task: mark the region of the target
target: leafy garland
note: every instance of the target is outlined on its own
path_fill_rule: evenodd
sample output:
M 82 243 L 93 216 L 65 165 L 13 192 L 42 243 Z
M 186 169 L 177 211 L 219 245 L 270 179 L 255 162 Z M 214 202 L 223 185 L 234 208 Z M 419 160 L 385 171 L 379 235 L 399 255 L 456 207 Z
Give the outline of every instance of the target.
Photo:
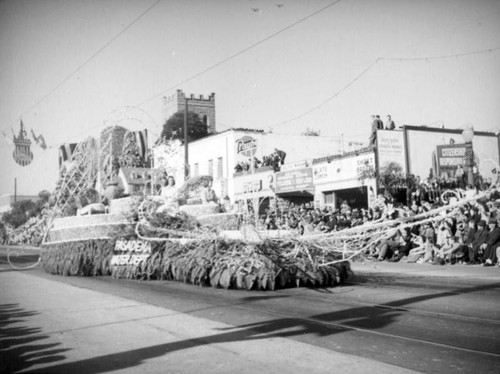
M 152 243 L 152 253 L 147 259 L 136 265 L 111 265 L 115 243 L 115 239 L 100 239 L 57 244 L 46 247 L 42 253 L 42 266 L 48 273 L 69 276 L 85 276 L 108 275 L 118 278 L 155 280 L 153 279 L 172 280 L 203 286 L 252 290 L 271 290 L 282 288 L 299 286 L 328 287 L 343 283 L 351 274 L 349 263 L 345 261 L 327 266 L 317 266 L 321 262 L 339 259 L 339 256 L 331 253 L 326 254 L 312 245 L 300 244 L 294 241 L 267 241 L 257 244 L 250 244 L 239 241 L 207 240 L 192 240 L 185 244 L 175 241 L 163 243 Z

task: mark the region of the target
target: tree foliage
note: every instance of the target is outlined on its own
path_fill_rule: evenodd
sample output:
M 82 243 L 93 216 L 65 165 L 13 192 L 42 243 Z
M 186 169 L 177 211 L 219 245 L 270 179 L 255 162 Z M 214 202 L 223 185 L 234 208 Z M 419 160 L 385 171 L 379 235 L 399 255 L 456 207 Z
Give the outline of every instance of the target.
M 174 139 L 184 140 L 184 112 L 176 112 L 165 122 L 160 138 L 169 140 Z M 199 118 L 198 114 L 188 111 L 187 121 L 188 133 L 188 141 L 190 141 L 202 138 L 208 135 L 208 129 L 206 124 Z
M 23 201 L 18 201 L 12 204 L 12 209 L 8 212 L 3 215 L 2 220 L 7 224 L 15 228 L 20 226 L 27 222 L 29 218 L 37 216 L 41 211 L 38 204 L 30 200 L 21 200 Z
M 140 151 L 135 137 L 133 133 L 129 132 L 125 134 L 125 137 L 122 152 L 118 159 L 120 167 L 144 167 L 145 163 L 140 154 Z
M 315 130 L 311 128 L 308 127 L 302 134 L 302 135 L 309 136 L 320 136 L 320 130 Z
M 380 174 L 378 180 L 379 185 L 383 187 L 393 197 L 397 195 L 400 190 L 409 188 L 410 189 L 414 187 L 417 183 L 414 175 L 409 175 L 404 172 L 402 166 L 395 162 L 390 162 L 381 169 Z

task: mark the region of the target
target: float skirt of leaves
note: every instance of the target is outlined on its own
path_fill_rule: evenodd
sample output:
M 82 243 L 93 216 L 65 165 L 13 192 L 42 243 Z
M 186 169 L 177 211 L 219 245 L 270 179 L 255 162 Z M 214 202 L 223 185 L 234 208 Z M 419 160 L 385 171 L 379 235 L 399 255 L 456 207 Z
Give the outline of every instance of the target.
M 282 288 L 301 286 L 316 287 L 331 287 L 342 283 L 351 275 L 350 264 L 346 261 L 326 266 L 319 266 L 320 260 L 326 262 L 337 260 L 336 255 L 324 253 L 314 248 L 299 248 L 295 242 L 264 241 L 258 244 L 250 244 L 240 241 L 202 240 L 200 241 L 191 241 L 185 244 L 173 241 L 154 246 L 152 253 L 147 259 L 135 266 L 115 266 L 112 272 L 114 277 L 134 279 L 153 279 L 174 280 L 202 286 L 252 290 L 271 290 Z
M 41 262 L 43 269 L 47 272 L 52 274 L 68 276 L 85 276 L 110 275 L 110 260 L 113 255 L 116 239 L 86 239 L 86 240 L 67 242 L 47 245 L 42 251 Z
M 341 284 L 351 275 L 350 265 L 347 261 L 325 266 L 319 266 L 323 262 L 339 260 L 338 255 L 326 253 L 307 244 L 290 241 L 266 241 L 256 244 L 251 244 L 240 241 L 210 240 L 194 240 L 183 243 L 179 241 L 153 242 L 151 253 L 137 264 L 111 265 L 115 242 L 114 240 L 89 240 L 51 245 L 43 251 L 42 258 L 43 269 L 52 274 L 85 276 L 110 275 L 117 278 L 151 280 L 173 280 L 203 286 L 250 290 L 271 290 L 298 286 L 315 287 L 329 287 Z

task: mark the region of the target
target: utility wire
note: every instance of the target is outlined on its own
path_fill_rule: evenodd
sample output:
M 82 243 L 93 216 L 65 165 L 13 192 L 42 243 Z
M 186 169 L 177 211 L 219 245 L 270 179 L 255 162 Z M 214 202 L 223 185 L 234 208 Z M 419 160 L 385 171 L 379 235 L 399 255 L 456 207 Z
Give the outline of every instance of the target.
M 67 81 L 75 74 L 82 69 L 122 35 L 150 11 L 162 0 L 158 0 L 150 6 L 144 11 L 139 15 L 130 23 L 100 48 L 88 58 L 69 74 L 59 83 L 52 89 L 41 98 L 34 104 L 22 113 L 21 117 L 26 114 L 30 112 L 57 90 Z
M 371 63 L 360 73 L 339 90 L 324 100 L 319 104 L 296 116 L 285 121 L 274 124 L 275 125 L 265 126 L 272 128 L 278 126 L 284 125 L 302 118 L 303 117 L 318 109 L 335 98 L 357 81 L 377 64 L 382 61 L 398 61 L 402 62 L 407 61 L 430 61 L 462 57 L 479 54 L 489 53 L 500 50 L 500 46 L 492 48 L 474 51 L 458 54 L 427 57 L 398 58 L 384 57 L 379 57 Z
M 465 56 L 472 54 L 476 54 L 495 51 L 500 48 L 500 47 L 490 49 L 477 51 L 454 55 L 440 56 L 436 57 L 418 58 L 409 58 L 405 59 L 388 57 L 376 59 L 374 63 L 370 64 L 362 73 L 353 79 L 352 83 L 357 80 L 376 64 L 380 61 L 385 60 L 412 61 L 424 60 L 429 61 L 439 59 L 451 58 Z M 279 126 L 293 121 L 299 119 L 317 109 L 338 95 L 342 92 L 336 92 L 333 96 L 326 99 L 323 103 L 292 119 L 281 122 L 271 126 L 266 126 L 270 128 L 274 126 Z M 495 15 L 500 12 L 500 9 L 492 13 L 489 13 L 487 16 L 476 19 L 471 20 L 465 24 L 461 24 L 458 26 L 453 28 L 446 31 L 445 34 L 465 25 L 468 25 L 474 22 L 476 22 L 482 19 L 491 17 Z M 426 38 L 425 43 L 432 39 L 438 36 L 433 34 L 430 38 Z M 409 47 L 414 47 L 414 44 Z M 421 42 L 417 44 L 423 44 Z M 443 34 L 439 35 L 442 36 Z
M 343 0 L 337 0 L 298 20 L 277 31 L 262 39 L 239 51 L 223 59 L 207 68 L 164 90 L 156 94 L 145 100 L 136 106 L 141 106 L 150 101 L 162 95 L 167 92 L 172 90 L 210 71 L 239 56 L 260 45 L 277 36 L 303 22 L 311 18 L 333 6 L 341 2 Z
M 335 98 L 348 88 L 368 72 L 371 68 L 377 64 L 378 60 L 375 60 L 360 73 L 343 87 L 332 95 L 330 96 L 319 104 L 312 108 L 304 112 L 299 115 L 285 121 L 269 126 L 267 126 L 272 128 L 276 126 L 280 126 L 294 121 L 299 119 L 311 113 Z
M 377 59 L 377 61 L 429 61 L 445 59 L 456 58 L 460 57 L 473 55 L 486 53 L 495 51 L 500 49 L 500 47 L 494 47 L 494 48 L 478 50 L 459 54 L 447 55 L 428 57 L 422 57 L 400 58 L 395 57 L 391 58 L 383 57 Z

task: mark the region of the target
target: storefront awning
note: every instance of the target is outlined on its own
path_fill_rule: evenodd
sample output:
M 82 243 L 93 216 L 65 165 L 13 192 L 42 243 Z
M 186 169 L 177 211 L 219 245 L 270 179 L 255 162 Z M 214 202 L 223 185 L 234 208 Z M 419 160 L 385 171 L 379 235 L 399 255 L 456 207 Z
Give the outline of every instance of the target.
M 291 191 L 279 193 L 276 193 L 277 196 L 282 197 L 308 197 L 312 198 L 315 196 L 314 195 L 313 191 L 303 190 L 301 191 Z

